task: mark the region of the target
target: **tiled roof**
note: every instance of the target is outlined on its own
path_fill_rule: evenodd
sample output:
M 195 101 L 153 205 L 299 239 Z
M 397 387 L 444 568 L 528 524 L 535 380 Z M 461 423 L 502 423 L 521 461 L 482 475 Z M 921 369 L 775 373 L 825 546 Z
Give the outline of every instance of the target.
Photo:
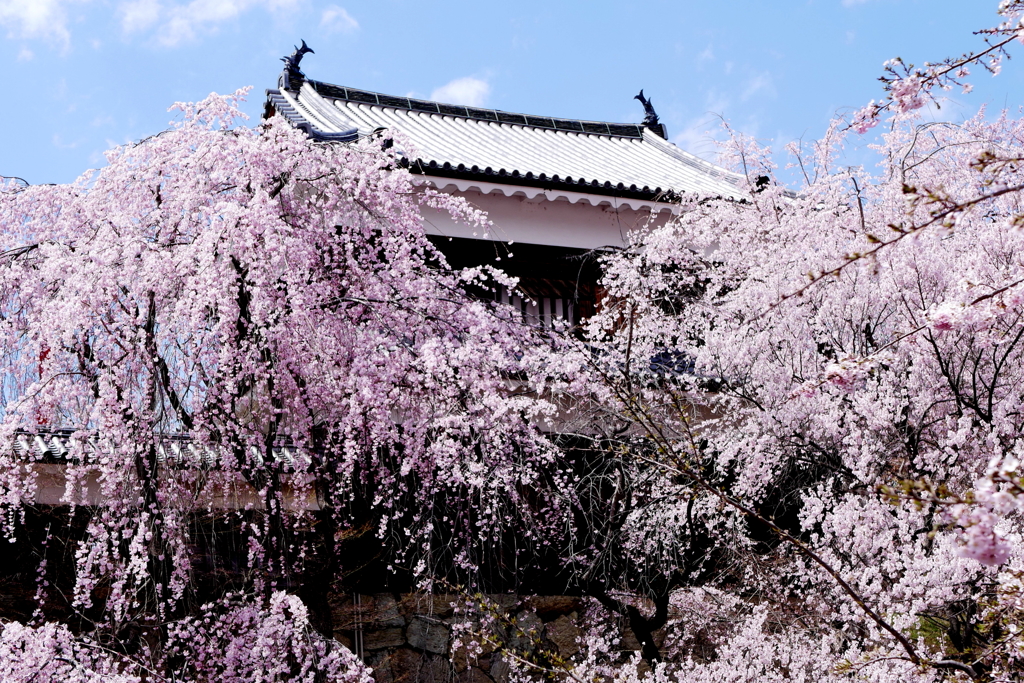
M 430 113 L 488 122 L 495 122 L 564 131 L 638 138 L 642 137 L 642 126 L 638 124 L 625 124 L 552 118 L 458 105 L 453 105 L 404 97 L 398 97 L 367 91 L 352 89 L 314 81 L 308 81 L 315 91 L 324 97 L 335 101 L 342 100 L 355 103 L 375 105 L 412 111 Z
M 291 99 L 283 95 L 281 91 L 275 90 L 267 90 L 267 108 L 283 116 L 294 126 L 305 131 L 312 138 L 324 141 L 332 141 L 351 142 L 357 140 L 360 132 L 353 126 L 345 122 L 325 122 Z
M 53 430 L 34 433 L 22 432 L 17 433 L 11 446 L 15 453 L 26 460 L 40 462 L 82 464 L 103 458 L 111 447 L 101 439 L 77 440 L 72 438 L 73 430 Z M 166 435 L 159 438 L 156 451 L 158 463 L 181 467 L 216 468 L 221 456 L 209 446 L 200 445 L 184 436 Z M 309 466 L 309 456 L 296 447 L 286 445 L 273 447 L 273 458 L 289 469 L 302 469 Z M 262 462 L 262 455 L 253 449 L 252 454 L 256 461 Z
M 495 183 L 568 190 L 575 192 L 659 200 L 693 192 L 708 196 L 739 197 L 742 177 L 689 154 L 642 125 L 569 120 L 438 103 L 347 88 L 306 80 L 297 92 L 268 90 L 268 105 L 319 140 L 351 140 L 383 129 L 400 130 L 413 144 L 408 161 L 412 170 L 429 176 L 479 178 Z

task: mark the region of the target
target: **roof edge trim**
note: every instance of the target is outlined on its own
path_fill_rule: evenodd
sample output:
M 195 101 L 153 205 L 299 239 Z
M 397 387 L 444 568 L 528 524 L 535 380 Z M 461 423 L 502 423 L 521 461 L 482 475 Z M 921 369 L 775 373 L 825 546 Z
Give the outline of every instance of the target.
M 662 204 L 678 204 L 682 196 L 674 191 L 647 187 L 639 188 L 635 185 L 625 186 L 622 182 L 614 185 L 609 180 L 602 184 L 596 181 L 576 180 L 555 176 L 537 175 L 530 173 L 524 175 L 517 172 L 509 173 L 503 170 L 456 167 L 447 168 L 434 162 L 426 162 L 420 159 L 406 163 L 411 173 L 428 177 L 474 180 L 500 184 L 537 188 L 543 190 L 557 190 L 627 199 L 633 199 Z M 718 198 L 733 198 L 718 194 Z
M 343 87 L 306 78 L 305 82 L 314 88 L 323 97 L 338 100 L 453 117 L 561 131 L 614 137 L 643 138 L 643 125 L 630 123 L 613 123 L 531 115 L 460 105 L 454 105 L 406 97 L 399 97 L 375 92 Z
M 655 214 L 667 211 L 674 215 L 682 213 L 681 205 L 646 200 L 628 197 L 617 197 L 581 192 L 575 192 L 557 189 L 547 189 L 517 186 L 478 180 L 433 177 L 427 176 L 427 181 L 438 190 L 445 191 L 454 190 L 460 192 L 476 191 L 485 194 L 501 193 L 504 197 L 524 196 L 531 200 L 540 196 L 549 201 L 563 199 L 572 204 L 584 203 L 595 207 L 608 206 L 615 208 L 626 207 L 638 211 L 646 209 Z
M 358 140 L 359 133 L 357 128 L 338 132 L 323 131 L 310 122 L 311 117 L 305 116 L 293 106 L 280 90 L 266 89 L 268 113 L 271 108 L 275 112 L 282 115 L 292 126 L 305 132 L 313 140 L 328 142 L 352 142 Z

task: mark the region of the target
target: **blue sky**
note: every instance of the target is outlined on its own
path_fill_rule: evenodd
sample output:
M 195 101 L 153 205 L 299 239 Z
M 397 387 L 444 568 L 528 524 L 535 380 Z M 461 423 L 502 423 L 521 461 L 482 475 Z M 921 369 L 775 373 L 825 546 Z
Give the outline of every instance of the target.
M 275 86 L 283 56 L 303 37 L 317 53 L 306 57 L 302 67 L 310 78 L 393 94 L 407 94 L 536 114 L 614 121 L 640 121 L 644 111 L 632 97 L 644 87 L 677 145 L 711 158 L 718 117 L 778 148 L 795 138 L 813 139 L 823 132 L 831 115 L 880 97 L 879 77 L 884 60 L 899 55 L 909 62 L 934 61 L 981 44 L 971 31 L 995 24 L 997 0 L 651 0 L 639 3 L 592 0 L 588 2 L 491 2 L 383 0 L 0 0 L 0 54 L 6 98 L 0 113 L 0 175 L 20 176 L 33 183 L 70 181 L 86 169 L 103 164 L 102 152 L 110 146 L 146 137 L 167 127 L 169 104 L 251 85 L 255 87 L 246 108 L 255 121 L 262 109 L 263 89 Z M 1014 60 L 997 79 L 978 73 L 975 92 L 967 97 L 956 93 L 937 116 L 957 120 L 973 113 L 982 103 L 999 108 L 1024 104 L 1024 72 Z

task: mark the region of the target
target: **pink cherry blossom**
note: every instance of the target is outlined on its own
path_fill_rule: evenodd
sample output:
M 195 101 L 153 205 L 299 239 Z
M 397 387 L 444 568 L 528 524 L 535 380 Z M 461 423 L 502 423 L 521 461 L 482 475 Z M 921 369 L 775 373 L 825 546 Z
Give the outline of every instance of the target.
M 560 520 L 557 499 L 526 503 L 529 487 L 555 464 L 557 451 L 538 427 L 556 408 L 537 394 L 508 391 L 509 377 L 524 376 L 527 352 L 539 338 L 507 309 L 467 296 L 464 285 L 495 286 L 487 273 L 456 273 L 426 237 L 419 208 L 428 205 L 482 228 L 488 219 L 461 199 L 433 190 L 402 168 L 396 150 L 411 147 L 372 136 L 350 145 L 314 143 L 278 116 L 251 128 L 236 125 L 242 92 L 174 106 L 182 117 L 170 131 L 109 151 L 109 165 L 69 186 L 4 185 L 0 194 L 0 373 L 0 438 L 8 445 L 62 433 L 69 452 L 57 452 L 66 505 L 91 510 L 81 538 L 59 547 L 73 562 L 73 582 L 62 595 L 75 611 L 93 615 L 97 637 L 116 638 L 128 625 L 161 644 L 151 655 L 152 667 L 173 669 L 181 656 L 189 662 L 177 680 L 366 680 L 366 671 L 339 647 L 314 639 L 299 600 L 275 591 L 303 574 L 306 559 L 362 518 L 352 508 L 364 509 L 394 554 L 392 561 L 430 567 L 444 542 L 460 548 L 451 570 L 472 573 L 470 557 L 514 525 L 535 541 Z M 216 515 L 240 529 L 244 572 L 251 591 L 238 604 L 195 615 L 195 519 Z M 0 452 L 0 504 L 11 540 L 40 494 L 39 473 L 55 466 L 40 449 L 8 448 Z M 53 593 L 43 564 L 39 583 L 42 616 Z M 286 654 L 292 673 L 266 667 Z

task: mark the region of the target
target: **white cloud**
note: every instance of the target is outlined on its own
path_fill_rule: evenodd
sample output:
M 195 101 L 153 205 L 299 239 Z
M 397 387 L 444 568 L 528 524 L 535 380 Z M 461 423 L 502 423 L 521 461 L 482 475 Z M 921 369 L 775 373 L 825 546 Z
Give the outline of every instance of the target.
M 454 80 L 434 90 L 431 94 L 430 99 L 447 103 L 471 106 L 483 106 L 490 92 L 490 86 L 486 81 L 472 77 L 462 77 Z
M 699 157 L 714 163 L 730 163 L 728 158 L 723 159 L 723 152 L 727 147 L 722 145 L 728 142 L 730 134 L 723 125 L 727 123 L 732 130 L 755 138 L 764 125 L 756 114 L 748 115 L 741 121 L 729 120 L 728 114 L 738 109 L 727 92 L 712 90 L 706 93 L 704 105 L 705 110 L 702 115 L 682 119 L 682 124 L 679 128 L 669 122 L 671 141 L 681 148 Z M 669 120 L 676 120 L 671 111 L 667 111 Z
M 161 44 L 170 47 L 176 46 L 178 44 L 195 38 L 195 27 L 194 22 L 187 17 L 178 14 L 169 18 L 160 28 L 158 39 Z
M 932 122 L 961 122 L 975 113 L 975 109 L 955 98 L 948 96 L 940 96 L 935 100 L 929 101 L 919 112 L 922 120 Z
M 272 12 L 294 9 L 303 0 L 194 0 L 184 3 L 162 0 L 127 0 L 119 4 L 122 28 L 127 33 L 139 33 L 155 28 L 157 42 L 169 47 L 193 40 L 201 33 L 215 31 L 219 24 L 235 19 L 251 9 L 261 7 Z
M 31 50 L 26 47 L 22 47 L 17 56 L 17 62 L 29 61 L 34 58 L 34 54 Z
M 127 33 L 134 33 L 151 28 L 160 18 L 162 8 L 158 0 L 134 0 L 129 2 L 125 2 L 120 5 L 119 10 L 123 30 Z
M 215 29 L 217 24 L 235 18 L 255 3 L 251 0 L 194 0 L 186 5 L 175 5 L 168 8 L 165 13 L 168 19 L 159 28 L 158 41 L 167 46 L 174 46 L 182 42 L 193 40 L 199 31 Z
M 70 34 L 67 28 L 67 15 L 65 9 L 66 5 L 75 0 L 0 0 L 0 24 L 7 27 L 9 31 L 8 35 L 13 38 L 30 39 L 41 38 L 60 43 L 66 48 L 70 41 Z
M 845 7 L 849 7 L 865 3 L 870 0 L 842 0 L 842 5 Z
M 701 115 L 686 121 L 679 131 L 670 130 L 671 140 L 679 147 L 699 157 L 712 162 L 717 161 L 720 143 L 727 137 L 722 125 L 724 113 L 730 108 L 730 100 L 719 92 L 714 91 L 707 93 L 705 100 L 705 112 Z
M 355 31 L 359 28 L 358 22 L 343 8 L 336 5 L 331 5 L 323 10 L 319 27 L 328 33 L 351 33 Z
M 55 133 L 52 137 L 52 144 L 57 148 L 63 150 L 75 149 L 80 143 L 76 141 L 70 142 L 65 142 L 60 134 Z
M 706 116 L 687 122 L 683 129 L 671 136 L 672 142 L 682 149 L 696 156 L 712 161 L 717 157 L 717 143 L 721 137 L 721 133 L 716 133 L 715 126 L 720 123 L 710 116 Z
M 774 81 L 770 73 L 763 72 L 752 77 L 747 83 L 741 96 L 741 100 L 745 101 L 759 93 L 763 93 L 773 97 L 776 95 Z

